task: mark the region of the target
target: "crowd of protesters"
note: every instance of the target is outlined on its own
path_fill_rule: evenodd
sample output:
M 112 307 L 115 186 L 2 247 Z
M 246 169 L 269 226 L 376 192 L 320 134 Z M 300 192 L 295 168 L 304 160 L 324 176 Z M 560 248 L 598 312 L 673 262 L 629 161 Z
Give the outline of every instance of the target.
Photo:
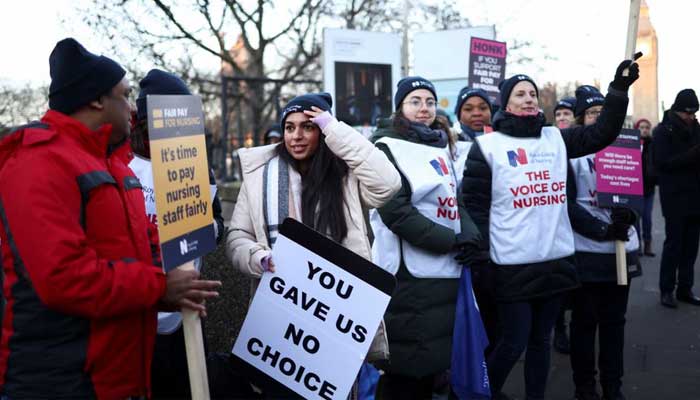
M 223 243 L 232 268 L 251 280 L 251 295 L 263 274 L 275 274 L 273 250 L 282 219 L 294 218 L 396 276 L 397 286 L 365 361 L 383 371 L 375 393 L 377 399 L 430 399 L 442 387 L 442 398 L 509 398 L 502 390 L 516 362 L 525 352 L 525 399 L 545 399 L 553 331 L 555 348 L 570 355 L 576 400 L 624 400 L 622 376 L 625 320 L 630 286 L 616 283 L 615 241 L 624 241 L 628 267 L 634 268 L 642 257 L 653 257 L 651 215 L 657 185 L 666 227 L 659 281 L 662 306 L 678 308 L 678 301 L 700 305 L 692 290 L 700 230 L 700 128 L 695 117 L 699 101 L 691 88 L 681 91 L 657 128 L 648 119 L 638 119 L 644 183 L 643 209 L 603 208 L 597 206 L 594 154 L 615 141 L 626 119 L 629 89 L 639 77 L 639 67 L 630 59 L 620 63 L 605 94 L 586 84 L 556 104 L 550 125 L 539 106 L 539 88 L 531 77 L 519 73 L 503 81 L 495 103 L 484 90 L 466 87 L 459 92 L 454 111 L 457 129 L 439 112 L 435 85 L 419 75 L 402 78 L 395 90 L 393 115 L 379 120 L 371 139 L 331 115 L 333 100 L 328 93 L 300 93 L 283 108 L 279 122 L 267 129 L 264 146 L 239 151 L 243 183 L 227 230 L 217 195 L 211 201 L 215 239 Z M 206 314 L 205 299 L 217 296 L 220 282 L 200 279 L 201 259 L 193 272 L 176 269 L 165 274 L 161 266 L 146 108 L 147 95 L 191 95 L 191 91 L 178 76 L 154 68 L 140 82 L 136 105 L 130 103 L 131 88 L 124 69 L 112 59 L 93 54 L 71 38 L 58 42 L 49 57 L 51 80 L 48 111 L 38 121 L 14 130 L 0 142 L 0 258 L 3 270 L 2 334 L 0 338 L 0 398 L 6 400 L 37 398 L 106 399 L 187 398 L 190 392 L 181 311 L 185 307 Z M 454 335 L 460 283 L 468 273 L 488 344 L 480 350 L 488 381 L 487 393 L 470 397 L 450 388 L 449 372 L 462 336 Z M 211 382 L 214 398 L 299 398 L 294 392 L 242 365 L 238 371 Z M 539 187 L 541 196 L 516 199 L 521 188 Z M 349 398 L 358 398 L 364 374 L 358 376 Z M 568 334 L 565 311 L 571 309 Z

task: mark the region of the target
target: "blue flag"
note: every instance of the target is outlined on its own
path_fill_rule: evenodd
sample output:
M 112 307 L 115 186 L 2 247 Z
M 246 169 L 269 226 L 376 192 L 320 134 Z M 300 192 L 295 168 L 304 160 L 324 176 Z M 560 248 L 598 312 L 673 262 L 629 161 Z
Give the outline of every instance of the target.
M 450 377 L 452 389 L 457 396 L 459 400 L 472 400 L 491 399 L 491 394 L 484 351 L 488 344 L 488 340 L 473 291 L 472 286 L 471 272 L 469 268 L 464 267 L 461 275 L 457 299 L 455 321 L 453 336 Z

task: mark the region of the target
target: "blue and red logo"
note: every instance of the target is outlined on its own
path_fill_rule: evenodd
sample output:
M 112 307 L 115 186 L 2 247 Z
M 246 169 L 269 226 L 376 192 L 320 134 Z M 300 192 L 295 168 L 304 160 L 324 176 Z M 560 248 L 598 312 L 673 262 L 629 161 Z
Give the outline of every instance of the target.
M 512 167 L 516 167 L 519 165 L 524 165 L 528 164 L 527 154 L 524 149 L 518 147 L 517 151 L 507 151 L 507 155 L 508 157 L 509 163 Z
M 437 158 L 430 161 L 431 165 L 440 176 L 445 176 L 449 175 L 449 170 L 445 161 L 442 157 L 437 157 Z

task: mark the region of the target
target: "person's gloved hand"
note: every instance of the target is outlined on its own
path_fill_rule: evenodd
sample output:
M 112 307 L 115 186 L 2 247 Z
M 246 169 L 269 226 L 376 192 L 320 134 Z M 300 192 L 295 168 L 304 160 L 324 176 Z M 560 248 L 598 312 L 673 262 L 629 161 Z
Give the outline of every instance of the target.
M 609 85 L 614 89 L 627 92 L 629 88 L 639 77 L 639 65 L 633 62 L 642 56 L 642 52 L 639 52 L 634 55 L 634 60 L 625 60 L 621 62 L 617 68 L 614 79 Z M 628 76 L 623 76 L 624 69 L 629 69 Z
M 465 238 L 458 234 L 455 248 L 460 252 L 453 258 L 461 264 L 469 266 L 473 264 L 486 262 L 490 259 L 488 251 L 484 250 L 481 245 L 482 239 L 479 235 L 471 238 Z
M 628 232 L 630 225 L 628 224 L 618 222 L 614 222 L 608 225 L 607 229 L 603 238 L 604 241 L 613 241 L 617 240 L 622 241 L 629 241 Z
M 636 223 L 637 219 L 637 215 L 631 209 L 622 207 L 614 207 L 611 211 L 611 218 L 613 222 L 621 223 L 623 224 L 632 225 Z

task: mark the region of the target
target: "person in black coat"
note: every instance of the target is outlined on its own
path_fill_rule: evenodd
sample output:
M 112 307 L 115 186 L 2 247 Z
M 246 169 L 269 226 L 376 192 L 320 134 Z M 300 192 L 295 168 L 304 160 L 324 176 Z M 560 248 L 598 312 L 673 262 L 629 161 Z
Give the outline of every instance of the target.
M 599 151 L 613 142 L 619 133 L 625 119 L 628 101 L 627 90 L 639 76 L 638 66 L 628 59 L 619 65 L 606 97 L 601 115 L 595 124 L 584 127 L 578 126 L 560 132 L 556 127 L 545 127 L 545 117 L 539 109 L 537 86 L 527 75 L 516 75 L 500 84 L 502 109 L 495 114 L 493 122 L 494 133 L 478 137 L 468 156 L 463 182 L 463 200 L 467 210 L 484 237 L 482 251 L 488 251 L 495 271 L 495 292 L 502 329 L 501 338 L 487 361 L 491 389 L 495 399 L 505 398 L 501 390 L 511 370 L 523 352 L 527 348 L 525 367 L 526 399 L 544 399 L 549 364 L 551 331 L 560 308 L 562 293 L 576 288 L 579 284 L 571 257 L 574 253 L 573 234 L 566 209 L 565 188 L 567 158 L 574 158 Z M 628 68 L 629 76 L 623 76 L 623 71 Z
M 637 262 L 639 243 L 636 230 L 632 227 L 637 217 L 631 209 L 623 208 L 604 209 L 598 206 L 596 195 L 597 189 L 597 172 L 595 168 L 595 154 L 571 160 L 567 183 L 568 209 L 571 224 L 574 231 L 576 267 L 581 286 L 570 293 L 572 309 L 571 327 L 571 363 L 575 388 L 575 399 L 580 400 L 600 400 L 596 385 L 596 335 L 599 343 L 598 360 L 599 378 L 604 400 L 625 400 L 622 391 L 623 361 L 625 316 L 628 302 L 629 285 L 617 285 L 615 239 L 625 242 L 627 265 L 634 266 Z M 604 98 L 596 88 L 583 86 L 576 90 L 577 101 L 576 114 L 577 122 L 582 125 L 593 125 L 600 114 Z
M 644 245 L 642 255 L 652 257 L 656 257 L 652 250 L 652 215 L 655 192 L 655 188 L 657 184 L 657 177 L 652 158 L 652 146 L 653 138 L 651 132 L 652 125 L 649 120 L 642 118 L 635 123 L 634 128 L 640 130 L 640 134 L 642 146 L 642 160 L 643 182 L 644 205 L 641 217 L 641 234 Z
M 673 292 L 676 287 L 676 299 L 694 305 L 700 305 L 700 298 L 694 295 L 692 289 L 694 278 L 694 264 L 697 256 L 700 237 L 700 128 L 695 115 L 698 110 L 698 99 L 693 89 L 685 89 L 679 92 L 670 110 L 665 113 L 662 122 L 654 129 L 653 161 L 658 173 L 661 206 L 665 221 L 665 238 L 662 255 L 659 282 L 662 305 L 676 309 L 677 303 L 673 296 Z

